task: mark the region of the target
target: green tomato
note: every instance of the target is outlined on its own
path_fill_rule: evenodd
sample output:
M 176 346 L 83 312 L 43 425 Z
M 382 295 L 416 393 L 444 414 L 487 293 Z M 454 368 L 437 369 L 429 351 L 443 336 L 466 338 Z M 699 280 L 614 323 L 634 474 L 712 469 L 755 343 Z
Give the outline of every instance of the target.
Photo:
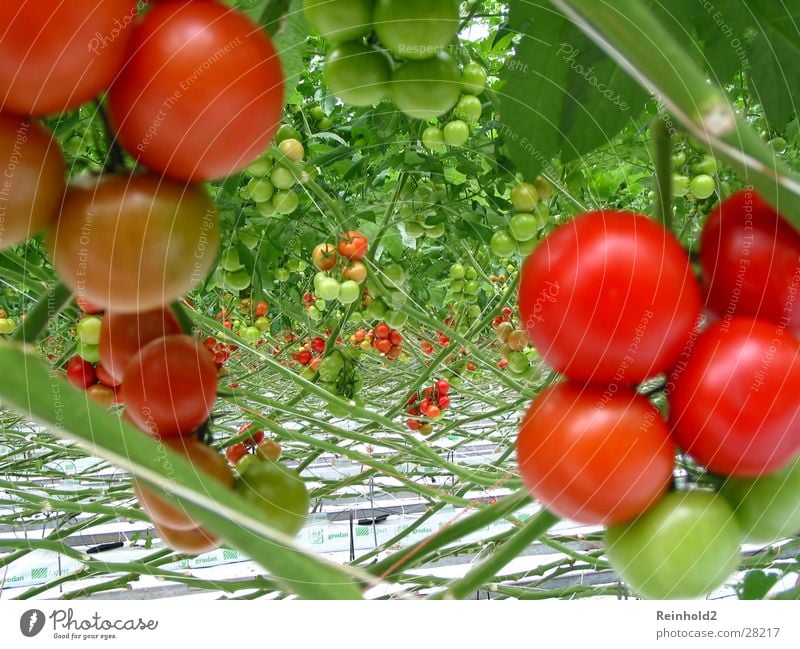
M 347 42 L 334 47 L 327 56 L 324 69 L 324 79 L 329 90 L 344 103 L 355 106 L 372 106 L 389 95 L 392 69 L 390 61 L 382 51 L 374 47 L 358 42 Z
M 250 342 L 255 342 L 259 340 L 261 336 L 261 331 L 258 327 L 254 326 L 249 326 L 241 329 L 239 334 L 245 341 Z
M 361 290 L 359 284 L 352 280 L 346 280 L 340 284 L 338 298 L 339 302 L 345 305 L 354 303 L 358 300 L 361 294 Z
M 695 173 L 712 176 L 717 173 L 718 167 L 716 159 L 713 156 L 705 155 L 702 160 L 693 166 L 693 169 Z
M 422 135 L 422 143 L 425 148 L 430 151 L 440 151 L 445 145 L 445 141 L 443 132 L 438 126 L 429 126 L 424 131 Z
M 263 203 L 268 201 L 273 197 L 274 191 L 274 187 L 272 183 L 265 178 L 254 178 L 246 185 L 246 193 L 250 199 L 257 203 Z
M 267 176 L 273 167 L 273 161 L 271 157 L 265 156 L 252 163 L 245 169 L 245 173 L 255 178 L 263 178 Z
M 275 142 L 280 143 L 288 139 L 301 140 L 301 134 L 292 126 L 288 124 L 282 124 L 279 129 L 275 137 Z
M 374 299 L 367 308 L 365 314 L 368 320 L 383 320 L 388 310 L 388 307 L 384 301 L 380 299 Z
M 310 109 L 309 113 L 312 119 L 318 122 L 326 118 L 326 115 L 323 109 L 320 106 L 316 105 Z
M 373 28 L 372 19 L 374 0 L 303 0 L 303 10 L 310 25 L 315 32 L 334 43 L 359 39 L 370 34 Z
M 430 58 L 441 52 L 455 38 L 459 24 L 459 9 L 457 0 L 438 0 L 434 2 L 427 0 L 377 0 L 373 18 L 376 32 L 382 45 L 388 49 L 399 58 L 421 60 Z M 460 85 L 460 74 L 457 79 Z
M 96 344 L 86 344 L 80 339 L 77 344 L 77 354 L 84 360 L 90 363 L 96 363 L 100 362 L 100 357 L 99 346 Z
M 691 599 L 704 596 L 723 584 L 737 567 L 740 559 L 740 546 L 743 536 L 730 505 L 720 495 L 703 491 L 670 492 L 641 516 L 628 523 L 610 527 L 605 534 L 606 554 L 612 566 L 637 594 L 652 599 Z
M 424 235 L 432 239 L 437 239 L 442 237 L 445 233 L 445 223 L 439 223 L 425 229 Z
M 540 227 L 540 221 L 538 217 L 530 213 L 517 213 L 511 219 L 509 225 L 509 229 L 516 242 L 525 241 L 529 241 L 535 237 Z
M 405 231 L 408 236 L 412 238 L 416 239 L 424 235 L 426 231 L 422 224 L 416 221 L 406 221 L 404 224 Z
M 526 241 L 522 241 L 516 242 L 517 253 L 523 256 L 527 256 L 536 248 L 537 242 L 537 238 L 533 238 Z
M 408 300 L 408 295 L 401 291 L 394 291 L 390 293 L 389 306 L 390 308 L 399 309 L 406 305 Z
M 474 95 L 480 95 L 484 90 L 486 86 L 487 76 L 487 72 L 483 66 L 475 62 L 471 62 L 464 67 L 462 74 L 462 87 L 465 92 Z
M 472 266 L 467 266 L 465 269 L 465 280 L 473 280 L 477 279 L 478 275 L 477 270 Z
M 223 288 L 232 292 L 237 292 L 245 290 L 251 286 L 251 275 L 243 268 L 233 272 L 223 271 L 222 275 L 223 279 Z
M 309 505 L 309 495 L 301 476 L 278 463 L 271 460 L 264 460 L 246 468 L 234 485 L 234 489 L 252 508 L 267 525 L 289 536 L 295 536 L 302 528 L 308 515 Z
M 8 335 L 14 332 L 16 328 L 16 324 L 14 320 L 9 318 L 0 319 L 0 334 L 4 335 Z
M 674 197 L 680 197 L 684 196 L 688 193 L 690 186 L 690 180 L 687 176 L 679 174 L 673 174 L 672 185 L 672 192 Z
M 464 145 L 469 139 L 470 133 L 468 124 L 464 121 L 459 119 L 448 122 L 443 130 L 444 139 L 447 145 L 459 147 Z
M 350 317 L 350 322 L 354 324 L 360 323 L 364 320 L 364 316 L 362 312 L 360 311 L 352 311 Z
M 745 541 L 751 543 L 769 543 L 788 538 L 800 530 L 800 458 L 796 458 L 788 467 L 773 473 L 754 478 L 728 478 L 722 489 L 721 493 L 734 509 L 736 517 L 745 536 Z
M 686 153 L 682 151 L 672 155 L 672 164 L 675 169 L 680 169 L 686 162 Z
M 270 326 L 270 322 L 268 318 L 264 316 L 260 316 L 255 320 L 254 325 L 258 330 L 262 332 L 268 330 Z
M 385 315 L 385 321 L 391 328 L 398 329 L 402 328 L 406 323 L 408 319 L 408 315 L 404 312 L 396 310 L 389 310 Z
M 238 251 L 235 247 L 231 247 L 224 250 L 221 255 L 219 266 L 224 270 L 230 272 L 234 272 L 243 268 L 243 264 L 241 263 Z
M 506 257 L 514 253 L 516 250 L 517 245 L 515 240 L 507 230 L 501 230 L 494 233 L 490 242 L 490 249 L 497 257 Z
M 344 367 L 344 362 L 340 354 L 334 353 L 322 360 L 319 369 L 320 378 L 325 382 L 334 382 Z
M 713 195 L 716 189 L 716 184 L 713 177 L 705 174 L 701 174 L 692 178 L 690 185 L 690 191 L 695 197 L 702 200 L 708 198 Z
M 768 142 L 768 146 L 777 154 L 782 154 L 786 152 L 788 146 L 787 142 L 784 138 L 779 136 L 772 139 Z
M 320 280 L 317 292 L 318 297 L 327 300 L 334 300 L 338 298 L 340 290 L 340 283 L 335 279 L 330 277 L 326 277 Z
M 313 305 L 308 308 L 307 313 L 310 319 L 314 321 L 320 321 L 322 318 L 322 314 L 316 306 Z
M 458 294 L 463 293 L 465 284 L 464 280 L 452 280 L 450 286 L 451 293 Z
M 471 319 L 477 319 L 482 314 L 482 309 L 477 305 L 470 305 L 470 306 L 467 312 Z
M 530 365 L 528 358 L 524 353 L 515 351 L 508 354 L 508 366 L 511 371 L 517 374 L 521 374 L 525 372 L 529 369 Z
M 248 229 L 240 229 L 237 233 L 239 241 L 246 247 L 250 250 L 254 250 L 258 246 L 260 239 L 257 234 L 253 231 Z
M 275 216 L 276 212 L 275 206 L 272 201 L 268 201 L 268 202 L 257 204 L 257 208 L 260 215 L 266 217 L 271 217 Z
M 102 318 L 96 315 L 85 315 L 77 324 L 77 335 L 83 344 L 95 346 L 99 344 L 102 322 Z
M 475 95 L 463 95 L 454 109 L 454 115 L 459 119 L 464 121 L 469 124 L 476 124 L 480 119 L 483 109 L 481 101 Z
M 276 212 L 283 215 L 287 215 L 293 213 L 297 208 L 299 204 L 299 195 L 292 191 L 278 191 L 272 199 L 272 204 Z
M 537 188 L 534 184 L 524 182 L 516 184 L 512 190 L 511 197 L 512 204 L 515 211 L 525 213 L 532 212 L 536 207 L 539 201 L 539 196 Z
M 274 167 L 270 176 L 270 180 L 276 189 L 281 190 L 287 190 L 292 188 L 296 183 L 296 179 L 292 171 L 285 167 L 280 165 Z
M 464 288 L 464 292 L 468 295 L 478 295 L 480 291 L 480 285 L 478 281 L 474 280 L 466 281 Z
M 286 268 L 293 272 L 298 272 L 300 268 L 300 260 L 295 257 L 290 257 L 286 262 Z
M 314 306 L 321 311 L 324 311 L 327 307 L 327 302 L 325 299 L 319 298 L 314 301 Z
M 383 272 L 389 284 L 393 287 L 398 289 L 402 287 L 405 280 L 405 271 L 401 265 L 395 263 L 389 265 L 384 268 Z
M 535 180 L 533 184 L 537 191 L 539 200 L 544 201 L 549 200 L 553 194 L 553 187 L 547 179 L 539 175 Z
M 275 270 L 275 277 L 276 281 L 281 282 L 285 282 L 289 280 L 291 275 L 290 271 L 284 267 L 280 267 Z
M 323 132 L 327 131 L 331 128 L 332 124 L 332 119 L 325 117 L 317 122 L 317 127 L 319 131 Z
M 449 277 L 455 280 L 464 279 L 465 275 L 465 267 L 461 263 L 456 263 L 451 266 L 449 272 Z
M 434 119 L 450 110 L 457 102 L 460 95 L 458 67 L 449 55 L 443 52 L 433 58 L 417 61 L 408 61 L 400 65 L 393 73 L 391 85 L 392 96 L 397 107 L 411 118 L 423 120 Z

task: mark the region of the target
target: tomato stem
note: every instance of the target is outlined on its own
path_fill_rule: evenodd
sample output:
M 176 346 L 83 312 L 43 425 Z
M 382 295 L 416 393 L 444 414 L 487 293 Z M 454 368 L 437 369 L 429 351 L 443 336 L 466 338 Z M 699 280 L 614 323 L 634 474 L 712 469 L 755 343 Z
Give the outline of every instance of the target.
M 653 150 L 655 169 L 655 216 L 667 230 L 671 230 L 672 224 L 672 141 L 669 127 L 665 119 L 659 116 L 655 118 L 651 126 L 651 130 L 654 152 Z
M 106 172 L 122 173 L 127 170 L 123 151 L 117 140 L 107 114 L 101 102 L 99 100 L 96 104 L 97 108 L 97 113 L 100 117 L 108 144 L 108 150 L 104 167 Z

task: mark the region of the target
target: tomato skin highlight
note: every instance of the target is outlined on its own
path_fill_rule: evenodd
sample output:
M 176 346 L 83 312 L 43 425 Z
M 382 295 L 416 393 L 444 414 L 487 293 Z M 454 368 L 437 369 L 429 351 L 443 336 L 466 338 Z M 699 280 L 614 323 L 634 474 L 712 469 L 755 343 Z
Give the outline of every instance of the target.
M 215 261 L 220 238 L 218 218 L 212 202 L 202 185 L 188 186 L 143 174 L 127 176 L 103 176 L 76 180 L 68 189 L 58 221 L 48 230 L 47 247 L 56 273 L 73 291 L 96 305 L 118 312 L 138 312 L 160 307 L 180 297 L 203 279 Z
M 0 5 L 0 23 L 3 27 L 0 36 L 0 110 L 20 114 L 44 115 L 61 113 L 86 103 L 108 88 L 125 61 L 127 46 L 133 31 L 133 24 L 137 11 L 137 0 L 4 0 Z
M 700 240 L 700 258 L 707 306 L 722 319 L 729 320 L 734 316 L 745 317 L 750 316 L 788 325 L 795 335 L 800 334 L 800 316 L 794 299 L 800 284 L 800 233 L 757 193 L 750 190 L 743 190 L 729 197 L 713 210 L 705 223 Z
M 268 34 L 245 15 L 218 2 L 196 0 L 186 3 L 168 3 L 154 7 L 135 28 L 128 51 L 129 57 L 109 92 L 109 116 L 119 141 L 135 157 L 148 168 L 176 179 L 195 182 L 232 175 L 254 162 L 267 147 L 280 125 L 283 106 L 284 81 L 281 63 Z
M 599 386 L 581 386 L 570 383 L 562 383 L 543 390 L 534 400 L 522 422 L 516 446 L 519 469 L 524 482 L 536 499 L 556 514 L 582 523 L 611 525 L 627 521 L 644 512 L 665 493 L 671 482 L 674 460 L 674 447 L 667 428 L 656 409 L 645 399 L 627 388 L 615 386 L 612 391 Z
M 207 349 L 189 336 L 175 335 L 155 340 L 144 346 L 128 365 L 124 373 L 121 391 L 122 399 L 126 406 L 126 412 L 136 426 L 158 438 L 167 438 L 187 435 L 195 430 L 208 419 L 214 404 L 217 392 L 217 372 L 213 358 Z
M 37 122 L 0 113 L 0 165 L 3 169 L 2 196 L 0 200 L 0 250 L 19 244 L 57 220 L 57 211 L 66 187 L 65 178 L 66 171 L 64 159 L 58 144 L 47 130 Z
M 708 492 L 692 491 L 688 492 L 671 492 L 640 517 L 626 524 L 610 527 L 605 534 L 604 542 L 610 563 L 638 595 L 652 599 L 691 599 L 706 595 L 723 584 L 739 564 L 742 535 L 730 507 L 720 495 Z
M 689 258 L 673 235 L 647 217 L 625 212 L 599 211 L 584 214 L 561 226 L 541 242 L 524 264 L 519 293 L 519 310 L 522 323 L 533 343 L 547 363 L 572 380 L 634 384 L 665 371 L 678 359 L 696 325 L 702 306 L 700 291 L 694 278 Z
M 181 333 L 180 325 L 170 309 L 156 309 L 155 310 L 137 313 L 107 313 L 103 319 L 100 340 L 100 354 L 103 367 L 118 384 L 122 381 L 126 367 L 142 347 L 152 341 L 165 336 Z
M 735 318 L 728 322 L 718 321 L 707 328 L 697 339 L 688 360 L 673 371 L 668 384 L 671 423 L 674 438 L 680 447 L 711 471 L 727 476 L 752 477 L 780 469 L 800 452 L 800 402 L 796 399 L 800 391 L 800 343 L 791 335 L 768 321 Z

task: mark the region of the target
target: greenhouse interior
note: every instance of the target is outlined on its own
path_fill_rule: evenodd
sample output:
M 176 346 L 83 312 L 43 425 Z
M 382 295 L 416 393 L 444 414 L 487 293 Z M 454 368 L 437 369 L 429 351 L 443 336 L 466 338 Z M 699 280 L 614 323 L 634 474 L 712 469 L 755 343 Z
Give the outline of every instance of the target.
M 800 600 L 800 139 L 800 2 L 639 0 L 3 0 L 0 7 L 0 600 L 607 600 Z

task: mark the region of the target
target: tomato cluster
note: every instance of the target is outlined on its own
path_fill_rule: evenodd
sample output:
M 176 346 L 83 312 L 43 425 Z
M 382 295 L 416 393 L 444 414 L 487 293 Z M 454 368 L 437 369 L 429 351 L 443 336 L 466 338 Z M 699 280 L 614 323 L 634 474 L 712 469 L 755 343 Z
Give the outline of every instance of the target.
M 417 431 L 426 436 L 431 434 L 433 430 L 431 421 L 420 420 L 420 416 L 433 420 L 439 418 L 445 410 L 449 409 L 451 404 L 450 392 L 451 386 L 447 379 L 442 378 L 435 381 L 434 385 L 426 388 L 422 400 L 417 392 L 413 394 L 406 403 L 407 413 L 411 417 L 406 420 L 406 426 L 413 431 Z
M 538 240 L 538 236 L 546 223 L 549 216 L 549 208 L 547 202 L 552 195 L 552 187 L 548 181 L 542 177 L 538 177 L 533 183 L 522 182 L 515 185 L 511 192 L 511 200 L 515 213 L 510 219 L 507 228 L 495 232 L 490 242 L 491 252 L 500 257 L 507 257 L 513 254 L 527 255 L 533 250 Z
M 462 75 L 456 63 L 445 50 L 456 36 L 459 25 L 459 3 L 455 0 L 441 0 L 435 3 L 419 0 L 303 0 L 304 12 L 313 29 L 332 44 L 325 61 L 324 75 L 328 89 L 344 103 L 356 106 L 370 106 L 390 96 L 399 109 L 414 119 L 431 119 L 446 113 L 455 106 L 460 97 L 462 86 L 474 90 L 477 84 L 473 76 L 462 83 Z
M 400 358 L 402 354 L 402 346 L 404 339 L 401 333 L 396 329 L 391 328 L 386 322 L 381 322 L 372 329 L 372 344 L 373 348 L 383 355 L 387 360 L 394 361 Z
M 688 256 L 668 231 L 642 215 L 608 211 L 587 213 L 556 229 L 528 258 L 522 272 L 519 305 L 523 325 L 539 354 L 568 380 L 541 391 L 524 417 L 516 446 L 522 478 L 544 506 L 572 520 L 609 526 L 605 544 L 612 564 L 639 594 L 655 598 L 699 596 L 720 585 L 736 567 L 743 538 L 773 541 L 788 527 L 774 521 L 780 515 L 800 528 L 800 505 L 789 505 L 785 485 L 795 484 L 800 443 L 800 345 L 792 329 L 794 297 L 800 278 L 800 240 L 788 223 L 750 190 L 731 196 L 711 213 L 703 230 L 700 253 L 707 317 L 702 319 L 703 296 Z M 701 490 L 669 494 L 677 447 L 690 455 L 702 467 L 727 479 L 722 493 Z M 666 377 L 660 390 L 666 395 L 667 417 L 633 388 L 660 375 Z M 503 334 L 513 335 L 510 325 L 502 322 Z M 677 579 L 683 568 L 693 574 Z

